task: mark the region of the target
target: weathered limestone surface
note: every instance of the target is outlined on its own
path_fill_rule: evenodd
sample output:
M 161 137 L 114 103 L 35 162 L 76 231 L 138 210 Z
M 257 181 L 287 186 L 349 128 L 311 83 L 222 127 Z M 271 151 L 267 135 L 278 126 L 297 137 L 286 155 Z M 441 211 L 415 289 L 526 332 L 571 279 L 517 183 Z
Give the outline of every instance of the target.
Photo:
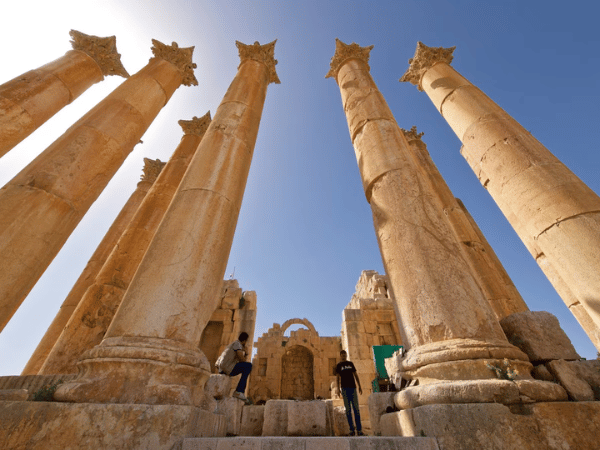
M 546 366 L 562 386 L 566 389 L 570 398 L 576 401 L 587 401 L 600 400 L 600 361 L 576 361 L 554 360 L 546 364 Z
M 244 406 L 244 401 L 231 397 L 226 397 L 219 401 L 218 402 L 216 410 L 213 412 L 225 416 L 226 426 L 226 434 L 229 436 L 236 436 L 240 435 L 241 428 L 242 410 Z
M 216 308 L 242 200 L 267 89 L 274 72 L 274 42 L 265 46 L 237 44 L 242 58 L 238 71 L 222 101 L 145 255 L 101 344 L 86 353 L 79 362 L 80 378 L 59 388 L 54 397 L 63 401 L 200 405 L 204 397 L 204 385 L 210 373 L 210 365 L 206 357 L 197 347 L 205 327 Z M 186 62 L 191 65 L 191 49 L 187 49 Z M 185 49 L 180 49 L 174 56 L 180 60 Z
M 240 436 L 261 436 L 264 420 L 264 415 L 265 405 L 245 405 L 242 410 L 242 414 L 240 430 Z
M 554 402 L 525 405 L 511 409 L 499 404 L 475 404 L 431 405 L 389 414 L 382 417 L 382 427 L 385 423 L 384 433 L 406 436 L 427 436 L 435 437 L 441 450 L 457 450 L 478 449 L 503 450 L 526 449 L 534 450 L 543 449 L 555 450 L 574 449 L 590 449 L 597 448 L 597 437 L 600 430 L 600 403 L 596 402 L 576 403 L 572 402 Z
M 37 69 L 27 72 L 0 86 L 0 158 L 65 106 L 69 104 L 94 84 L 103 80 L 105 75 L 114 75 L 129 76 L 121 64 L 119 55 L 116 50 L 116 36 L 104 38 L 86 35 L 72 29 L 71 32 L 73 50 L 69 51 L 62 57 Z
M 0 449 L 61 450 L 92 449 L 113 450 L 148 449 L 171 450 L 186 437 L 202 437 L 225 436 L 225 418 L 190 406 L 160 405 L 125 405 L 67 404 L 52 402 L 0 402 Z
M 381 431 L 380 422 L 381 416 L 387 413 L 390 407 L 393 411 L 395 407 L 394 399 L 396 392 L 378 392 L 370 394 L 368 401 L 368 409 L 370 418 L 371 432 L 374 435 L 380 435 Z
M 336 50 L 328 76 L 334 76 L 340 88 L 342 101 L 366 196 L 371 206 L 375 228 L 384 265 L 394 294 L 402 341 L 410 350 L 402 362 L 403 372 L 423 384 L 445 380 L 468 380 L 494 378 L 495 374 L 487 368 L 486 357 L 493 361 L 509 359 L 521 377 L 528 378 L 531 367 L 525 354 L 508 343 L 491 307 L 461 252 L 460 244 L 440 205 L 436 194 L 413 160 L 408 143 L 369 73 L 368 54 L 371 48 L 363 48 L 355 44 L 348 45 L 336 40 Z
M 543 311 L 527 311 L 513 314 L 503 318 L 500 323 L 510 343 L 516 346 L 526 353 L 532 363 L 536 363 L 560 359 L 575 360 L 580 358 L 567 335 L 561 328 L 557 318 L 550 313 Z
M 330 398 L 331 383 L 335 381 L 335 366 L 338 361 L 341 348 L 339 337 L 321 337 L 309 320 L 296 318 L 287 320 L 283 325 L 276 324 L 260 337 L 255 344 L 257 351 L 253 359 L 253 369 L 248 390 L 249 396 L 256 402 L 279 398 L 285 399 L 311 400 L 315 398 Z M 296 323 L 307 327 L 291 331 L 289 337 L 284 335 L 288 328 Z
M 131 220 L 158 175 L 159 171 L 153 170 L 156 166 L 148 164 L 150 160 L 145 159 L 144 172 L 140 182 L 123 207 L 93 254 L 62 304 L 58 312 L 23 370 L 22 375 L 33 375 L 38 373 L 69 320 L 87 288 L 91 285 L 125 229 Z
M 176 149 L 166 164 L 160 160 L 149 162 L 156 167 L 157 177 L 144 199 L 120 237 L 90 286 L 86 290 L 39 373 L 43 374 L 56 373 L 77 373 L 76 363 L 83 353 L 101 342 L 143 257 L 147 250 L 161 221 L 210 122 L 210 112 L 200 119 L 196 118 L 191 121 L 180 121 L 185 133 Z
M 161 44 L 154 40 L 156 56 L 142 69 L 122 84 L 85 115 L 0 190 L 0 252 L 3 256 L 0 262 L 0 330 L 4 327 L 82 218 L 174 92 L 183 83 L 191 83 L 177 66 L 168 60 L 169 55 L 157 51 Z M 170 49 L 175 51 L 176 44 Z
M 287 429 L 288 421 L 288 406 L 295 401 L 289 400 L 268 400 L 265 405 L 264 414 L 264 420 L 262 432 L 262 436 L 288 436 L 288 427 Z
M 325 401 L 301 401 L 288 404 L 288 436 L 325 436 L 329 434 L 327 428 L 327 407 Z
M 0 390 L 0 401 L 24 401 L 28 400 L 29 396 L 29 391 L 25 389 L 10 389 L 6 390 Z
M 450 66 L 453 49 L 431 48 L 419 42 L 414 57 L 410 61 L 411 66 L 400 81 L 409 81 L 424 90 L 463 144 L 462 154 L 524 242 L 535 241 L 540 250 L 560 279 L 593 319 L 596 329 L 600 326 L 600 310 L 596 301 L 600 296 L 600 278 L 597 276 L 600 266 L 600 197 L 582 182 L 523 127 L 482 92 Z M 568 307 L 571 299 L 566 297 L 565 302 Z M 587 334 L 594 334 L 597 330 L 590 329 Z M 561 295 L 566 291 L 557 289 Z

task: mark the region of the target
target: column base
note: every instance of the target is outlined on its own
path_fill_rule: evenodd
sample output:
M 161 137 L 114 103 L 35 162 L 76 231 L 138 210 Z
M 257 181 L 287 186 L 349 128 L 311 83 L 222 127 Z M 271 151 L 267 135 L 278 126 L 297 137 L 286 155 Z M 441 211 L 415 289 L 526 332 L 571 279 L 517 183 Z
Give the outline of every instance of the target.
M 518 380 L 514 381 L 486 379 L 487 380 L 473 380 L 442 382 L 407 388 L 397 393 L 394 398 L 395 405 L 400 409 L 408 409 L 426 405 L 439 404 L 480 403 L 499 403 L 507 405 L 511 404 L 560 401 L 568 401 L 567 392 L 559 385 L 551 382 L 536 380 Z
M 200 406 L 204 396 L 204 385 L 210 374 L 210 365 L 204 354 L 198 349 L 189 347 L 177 341 L 155 338 L 118 337 L 104 340 L 100 345 L 85 353 L 77 364 L 79 372 L 77 379 L 59 386 L 54 395 L 55 400 L 64 402 L 87 403 L 119 403 L 185 405 Z

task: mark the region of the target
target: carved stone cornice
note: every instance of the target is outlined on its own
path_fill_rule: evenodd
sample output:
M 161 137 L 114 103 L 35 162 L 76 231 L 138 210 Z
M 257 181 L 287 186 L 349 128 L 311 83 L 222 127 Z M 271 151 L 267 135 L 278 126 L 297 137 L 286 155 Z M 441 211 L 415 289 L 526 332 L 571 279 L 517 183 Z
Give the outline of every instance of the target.
M 449 64 L 453 61 L 453 51 L 457 48 L 454 46 L 449 48 L 437 47 L 429 47 L 418 41 L 415 55 L 409 61 L 409 67 L 405 74 L 400 78 L 399 82 L 409 82 L 417 86 L 419 91 L 423 91 L 420 82 L 423 74 L 436 63 L 441 62 Z
M 186 86 L 197 85 L 199 84 L 194 74 L 194 69 L 198 66 L 192 62 L 192 57 L 194 46 L 185 48 L 179 48 L 178 44 L 174 42 L 170 45 L 164 44 L 157 40 L 153 39 L 152 40 L 153 45 L 152 50 L 154 57 L 162 59 L 169 62 L 177 67 L 183 78 L 182 84 Z
M 357 43 L 346 44 L 336 38 L 336 49 L 330 63 L 330 69 L 325 78 L 333 77 L 336 78 L 339 71 L 344 62 L 350 59 L 358 59 L 363 61 L 366 65 L 368 70 L 371 71 L 368 63 L 370 55 L 370 52 L 374 46 L 372 45 L 368 47 L 360 47 Z
M 98 65 L 104 75 L 119 75 L 126 78 L 130 76 L 123 66 L 120 59 L 121 55 L 116 51 L 116 37 L 112 36 L 103 38 L 85 34 L 72 29 L 69 33 L 72 38 L 70 42 L 74 50 L 82 51 L 92 58 Z
M 143 173 L 141 177 L 141 181 L 145 181 L 147 182 L 154 183 L 158 177 L 161 171 L 166 164 L 166 162 L 161 162 L 160 159 L 154 160 L 148 158 L 144 158 L 144 162 Z
M 260 45 L 258 41 L 251 45 L 247 45 L 237 41 L 235 42 L 239 52 L 240 62 L 240 66 L 244 61 L 250 59 L 265 64 L 268 70 L 269 76 L 269 83 L 281 84 L 275 68 L 278 62 L 274 57 L 274 50 L 277 39 L 275 40 L 265 45 Z
M 400 128 L 403 133 L 405 137 L 408 141 L 413 140 L 417 140 L 422 141 L 422 139 L 421 139 L 424 134 L 424 132 L 417 133 L 417 127 L 413 125 L 410 130 L 406 130 L 402 128 Z
M 182 128 L 184 132 L 184 135 L 192 135 L 203 136 L 211 122 L 211 115 L 209 110 L 205 115 L 200 118 L 194 116 L 192 120 L 179 120 L 178 123 Z

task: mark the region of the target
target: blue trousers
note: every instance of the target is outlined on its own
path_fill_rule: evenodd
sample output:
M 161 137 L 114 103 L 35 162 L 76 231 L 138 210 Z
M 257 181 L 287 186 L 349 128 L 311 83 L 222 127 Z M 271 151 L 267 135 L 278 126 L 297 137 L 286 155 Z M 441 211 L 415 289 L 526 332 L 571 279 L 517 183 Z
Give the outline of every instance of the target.
M 354 415 L 356 423 L 356 431 L 361 432 L 362 430 L 358 400 L 357 389 L 355 388 L 346 388 L 342 387 L 341 392 L 344 403 L 346 414 L 347 419 L 351 433 L 355 431 L 354 424 L 353 424 L 351 408 L 354 410 Z
M 231 377 L 238 376 L 236 375 L 242 374 L 238 384 L 235 391 L 239 392 L 244 393 L 246 389 L 247 381 L 249 375 L 252 369 L 252 363 L 248 362 L 238 362 L 233 369 L 229 375 Z

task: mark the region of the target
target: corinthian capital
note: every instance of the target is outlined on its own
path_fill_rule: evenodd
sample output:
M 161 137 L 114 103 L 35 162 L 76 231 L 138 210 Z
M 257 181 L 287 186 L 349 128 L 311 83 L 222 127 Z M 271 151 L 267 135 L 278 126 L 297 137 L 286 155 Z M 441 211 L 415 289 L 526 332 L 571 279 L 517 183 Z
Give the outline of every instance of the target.
M 164 44 L 157 40 L 153 39 L 152 40 L 153 45 L 152 50 L 154 57 L 162 59 L 169 62 L 177 67 L 183 78 L 182 84 L 186 86 L 198 85 L 198 81 L 195 77 L 193 69 L 194 69 L 198 66 L 192 62 L 192 56 L 194 47 L 180 48 L 176 42 L 174 42 L 170 45 Z
M 69 33 L 72 38 L 70 42 L 74 50 L 82 51 L 92 58 L 98 65 L 104 75 L 119 75 L 126 78 L 130 76 L 123 66 L 120 59 L 121 55 L 116 51 L 116 37 L 112 36 L 103 38 L 91 35 L 88 35 L 72 29 Z
M 141 181 L 146 181 L 151 183 L 155 182 L 164 166 L 165 166 L 166 162 L 161 162 L 160 159 L 152 160 L 148 158 L 144 158 L 143 174 L 141 177 Z
M 366 65 L 369 71 L 370 69 L 368 63 L 370 55 L 370 52 L 374 46 L 372 45 L 368 47 L 360 47 L 358 44 L 354 43 L 348 45 L 336 38 L 336 49 L 330 63 L 330 69 L 325 78 L 333 77 L 336 78 L 340 68 L 346 60 L 355 59 L 362 60 Z
M 203 136 L 211 122 L 211 116 L 209 110 L 205 115 L 200 118 L 194 116 L 192 120 L 179 120 L 178 123 L 182 128 L 184 132 L 184 135 L 192 135 Z
M 400 78 L 399 82 L 409 82 L 417 86 L 419 91 L 423 90 L 420 84 L 421 77 L 425 72 L 435 64 L 439 62 L 450 64 L 453 59 L 453 52 L 456 47 L 445 48 L 441 47 L 429 47 L 418 41 L 415 55 L 409 61 L 410 66 L 404 75 Z
M 410 130 L 406 130 L 402 128 L 400 128 L 403 133 L 405 137 L 408 141 L 413 140 L 417 140 L 421 141 L 423 139 L 421 139 L 424 134 L 424 132 L 417 133 L 417 127 L 413 125 Z
M 274 57 L 274 51 L 276 40 L 275 40 L 270 43 L 261 46 L 258 41 L 251 45 L 246 45 L 236 40 L 236 45 L 239 51 L 240 65 L 246 60 L 253 60 L 265 64 L 268 70 L 269 76 L 269 83 L 281 84 L 280 83 L 275 67 L 278 62 Z

